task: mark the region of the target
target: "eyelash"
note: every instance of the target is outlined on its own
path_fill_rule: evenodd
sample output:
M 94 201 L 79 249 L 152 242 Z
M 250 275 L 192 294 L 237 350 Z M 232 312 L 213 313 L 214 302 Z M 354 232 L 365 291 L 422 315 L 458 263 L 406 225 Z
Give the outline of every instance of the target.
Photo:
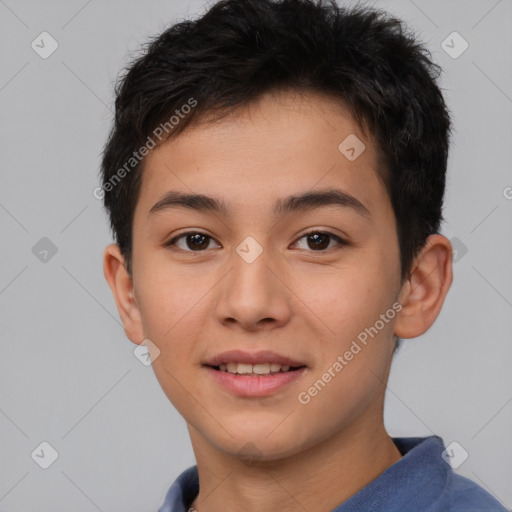
M 339 247 L 348 246 L 349 243 L 337 235 L 331 232 L 314 229 L 307 232 L 301 235 L 296 241 L 296 242 L 313 234 L 325 235 L 333 239 L 337 242 Z M 195 235 L 197 234 L 202 235 L 211 241 L 215 239 L 204 233 L 197 231 L 188 231 L 181 234 L 164 243 L 165 248 L 166 247 L 172 248 L 176 247 L 176 242 L 182 238 L 186 237 L 188 235 Z M 188 253 L 197 253 L 206 252 L 207 249 L 203 250 L 197 250 L 197 251 L 185 249 L 177 248 L 178 249 L 173 249 L 181 252 Z M 312 250 L 311 249 L 306 252 L 321 253 L 325 253 L 330 249 L 326 249 Z

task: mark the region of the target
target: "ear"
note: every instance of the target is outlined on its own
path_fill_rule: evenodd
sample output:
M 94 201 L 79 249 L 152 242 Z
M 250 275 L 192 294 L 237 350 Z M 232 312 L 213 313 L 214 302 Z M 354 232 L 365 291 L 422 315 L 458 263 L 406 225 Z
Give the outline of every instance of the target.
M 105 277 L 113 294 L 127 337 L 135 344 L 140 344 L 144 339 L 141 317 L 139 309 L 136 302 L 132 280 L 125 267 L 125 260 L 117 244 L 111 244 L 105 248 L 103 269 Z
M 428 237 L 426 244 L 414 261 L 408 280 L 403 285 L 399 297 L 399 301 L 402 306 L 394 326 L 394 333 L 400 338 L 414 338 L 426 332 L 435 321 L 441 309 L 453 279 L 452 264 L 452 247 L 450 241 L 444 236 L 436 234 Z

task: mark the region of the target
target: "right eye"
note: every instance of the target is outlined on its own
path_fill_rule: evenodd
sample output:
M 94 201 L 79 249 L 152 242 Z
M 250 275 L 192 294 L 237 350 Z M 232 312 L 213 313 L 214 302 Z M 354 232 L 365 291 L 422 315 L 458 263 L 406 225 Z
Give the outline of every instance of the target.
M 183 233 L 175 237 L 165 244 L 166 247 L 176 247 L 180 250 L 187 252 L 201 252 L 209 248 L 210 242 L 214 241 L 213 238 L 203 233 L 190 231 L 190 232 Z

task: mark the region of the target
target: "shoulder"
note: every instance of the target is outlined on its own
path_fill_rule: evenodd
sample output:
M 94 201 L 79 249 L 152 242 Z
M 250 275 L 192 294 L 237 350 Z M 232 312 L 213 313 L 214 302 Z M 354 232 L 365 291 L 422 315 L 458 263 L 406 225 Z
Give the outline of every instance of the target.
M 449 501 L 450 508 L 450 512 L 508 512 L 506 508 L 495 498 L 480 486 L 471 480 L 453 472 L 447 483 L 446 494 L 447 501 Z
M 403 455 L 402 459 L 389 468 L 384 474 L 392 478 L 387 484 L 396 486 L 398 491 L 402 493 L 402 501 L 409 504 L 414 500 L 417 511 L 428 512 L 510 512 L 493 496 L 472 480 L 456 473 L 443 456 L 446 448 L 442 439 L 436 435 L 425 438 L 393 438 L 394 442 Z M 396 510 L 396 507 L 389 507 L 389 510 Z

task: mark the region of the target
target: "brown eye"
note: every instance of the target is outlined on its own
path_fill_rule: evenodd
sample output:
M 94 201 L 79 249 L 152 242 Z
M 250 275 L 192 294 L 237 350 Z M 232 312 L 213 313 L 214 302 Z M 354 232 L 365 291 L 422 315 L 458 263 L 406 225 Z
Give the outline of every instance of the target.
M 330 236 L 322 233 L 316 233 L 307 236 L 308 247 L 314 250 L 320 250 L 324 249 L 328 247 L 330 242 Z
M 302 236 L 297 242 L 299 248 L 304 249 L 304 246 L 300 247 L 300 241 L 304 239 L 306 240 L 307 248 L 314 251 L 323 251 L 328 248 L 331 248 L 331 242 L 335 241 L 337 244 L 342 246 L 348 244 L 338 236 L 328 232 L 312 231 Z
M 198 233 L 194 234 L 188 234 L 185 238 L 187 247 L 193 250 L 203 250 L 208 247 L 210 238 L 208 236 Z
M 200 252 L 205 250 L 209 248 L 210 244 L 214 239 L 209 236 L 199 232 L 187 232 L 189 233 L 184 233 L 172 239 L 172 240 L 165 244 L 167 246 L 175 246 L 180 249 L 184 251 L 191 252 Z

